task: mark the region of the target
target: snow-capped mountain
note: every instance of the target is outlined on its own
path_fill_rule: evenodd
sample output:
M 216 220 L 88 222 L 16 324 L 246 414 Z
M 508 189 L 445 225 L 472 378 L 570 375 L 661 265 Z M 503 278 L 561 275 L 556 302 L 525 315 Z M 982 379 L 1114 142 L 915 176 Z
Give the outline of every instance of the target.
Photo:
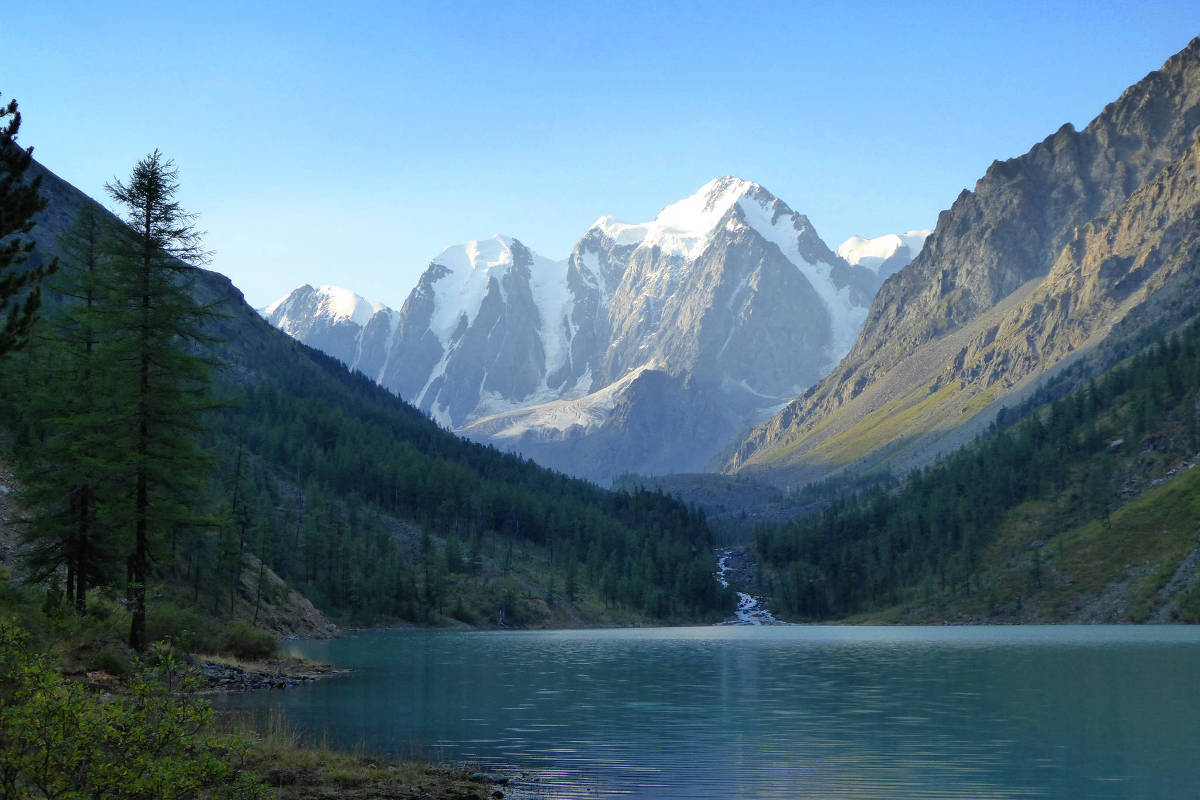
M 572 303 L 566 260 L 554 261 L 532 252 L 517 239 L 497 235 L 491 239 L 450 247 L 433 260 L 399 311 L 398 329 L 391 346 L 392 356 L 379 382 L 417 405 L 448 427 L 459 428 L 480 416 L 585 391 L 587 387 L 564 373 L 574 334 L 569 322 Z
M 386 359 L 396 321 L 396 312 L 380 303 L 368 300 L 345 288 L 324 285 L 314 288 L 305 284 L 259 311 L 268 322 L 291 336 L 344 362 L 353 369 L 358 369 L 378 379 L 379 368 Z
M 307 343 L 326 349 L 459 432 L 525 453 L 550 466 L 605 482 L 620 473 L 702 470 L 734 437 L 828 373 L 854 342 L 881 279 L 871 268 L 850 263 L 830 250 L 806 219 L 758 184 L 729 176 L 709 182 L 692 196 L 664 208 L 652 221 L 633 225 L 603 216 L 587 230 L 567 259 L 556 261 L 538 255 L 516 239 L 502 236 L 451 247 L 434 258 L 398 312 L 342 300 L 340 317 L 327 312 L 307 328 L 299 322 L 302 309 L 323 307 L 299 290 L 268 309 L 268 319 Z M 362 345 L 354 348 L 331 333 L 349 335 L 353 325 L 361 325 Z M 341 349 L 335 352 L 311 337 L 319 332 Z M 379 342 L 385 319 L 391 334 L 385 345 Z
M 915 230 L 900 234 L 889 234 L 869 239 L 853 235 L 838 247 L 837 254 L 852 265 L 858 265 L 868 268 L 882 280 L 897 272 L 917 257 L 923 246 L 925 240 L 930 234 L 931 230 Z
M 833 366 L 848 350 L 861 327 L 878 282 L 868 270 L 852 268 L 827 248 L 808 220 L 757 184 L 728 176 L 708 183 L 691 197 L 667 207 L 650 224 L 628 225 L 603 217 L 587 233 L 571 257 L 585 268 L 599 263 L 622 275 L 607 306 L 613 334 L 604 363 L 604 377 L 610 381 L 645 362 L 651 353 L 669 368 L 679 368 L 746 383 L 756 393 L 768 395 L 793 394 Z

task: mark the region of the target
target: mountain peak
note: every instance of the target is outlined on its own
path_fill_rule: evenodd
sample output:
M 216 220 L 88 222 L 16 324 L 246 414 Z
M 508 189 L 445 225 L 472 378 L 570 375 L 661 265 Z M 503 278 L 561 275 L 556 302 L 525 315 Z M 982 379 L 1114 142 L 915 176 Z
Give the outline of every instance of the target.
M 359 326 L 365 326 L 375 314 L 387 308 L 384 304 L 367 299 L 346 288 L 326 284 L 314 288 L 310 285 L 304 284 L 260 310 L 261 314 L 278 327 L 288 332 L 291 313 L 303 307 L 302 318 L 323 317 L 332 322 L 348 320 Z
M 322 297 L 321 310 L 335 319 L 348 319 L 359 325 L 366 325 L 374 314 L 387 308 L 384 304 L 364 298 L 351 290 L 338 286 L 325 284 L 316 288 L 316 293 Z
M 909 230 L 902 234 L 887 234 L 872 238 L 852 236 L 838 247 L 836 254 L 852 265 L 859 265 L 871 270 L 882 278 L 886 277 L 913 260 L 921 250 L 927 237 L 931 234 L 930 230 Z M 907 248 L 907 253 L 900 253 L 902 248 Z
M 732 204 L 745 195 L 765 191 L 759 184 L 735 176 L 727 175 L 715 179 L 704 185 L 690 200 L 699 197 L 704 198 L 705 210 L 717 210 L 721 208 L 728 209 Z
M 512 237 L 500 234 L 496 234 L 486 239 L 469 241 L 448 247 L 432 260 L 431 264 L 438 264 L 454 272 L 473 272 L 478 270 L 489 272 L 496 268 L 510 266 L 513 260 L 511 245 L 516 240 Z
M 651 222 L 635 224 L 622 222 L 611 216 L 602 216 L 588 230 L 598 230 L 605 236 L 619 245 L 635 245 L 641 247 L 658 247 L 665 252 L 689 260 L 696 257 L 705 245 L 711 232 L 739 200 L 752 197 L 766 204 L 777 202 L 776 198 L 758 184 L 741 178 L 727 175 L 711 180 L 690 196 L 663 208 Z

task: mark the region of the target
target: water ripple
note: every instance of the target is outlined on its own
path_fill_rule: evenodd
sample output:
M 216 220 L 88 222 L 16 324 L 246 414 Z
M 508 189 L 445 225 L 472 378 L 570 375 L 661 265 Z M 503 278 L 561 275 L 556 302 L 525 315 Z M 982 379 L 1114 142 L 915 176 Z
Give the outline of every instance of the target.
M 553 798 L 1096 798 L 1189 796 L 1200 781 L 1200 700 L 1194 690 L 1200 656 L 1200 631 L 1188 628 L 729 628 L 500 633 L 368 632 L 344 641 L 302 643 L 307 655 L 361 669 L 354 674 L 279 694 L 225 698 L 220 702 L 262 708 L 281 704 L 295 724 L 369 750 L 401 753 L 412 745 L 490 768 L 532 770 L 536 778 L 515 788 L 536 797 Z

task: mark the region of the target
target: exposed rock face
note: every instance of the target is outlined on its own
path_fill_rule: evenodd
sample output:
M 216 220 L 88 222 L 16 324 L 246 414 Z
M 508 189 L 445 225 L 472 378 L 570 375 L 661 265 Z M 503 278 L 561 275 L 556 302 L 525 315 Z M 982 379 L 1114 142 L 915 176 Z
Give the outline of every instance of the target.
M 634 226 L 603 217 L 585 234 L 568 259 L 569 310 L 564 327 L 572 334 L 563 359 L 546 388 L 560 395 L 548 402 L 529 403 L 495 414 L 480 413 L 459 431 L 471 437 L 514 448 L 550 466 L 603 482 L 628 471 L 649 474 L 704 469 L 741 431 L 826 372 L 849 346 L 879 282 L 870 270 L 849 265 L 829 250 L 806 219 L 761 187 L 732 177 L 710 182 L 694 196 L 664 209 L 654 221 Z
M 743 428 L 739 417 L 719 401 L 724 399 L 718 389 L 705 385 L 693 376 L 643 367 L 593 394 L 571 401 L 558 401 L 481 419 L 463 430 L 471 438 L 504 443 L 545 466 L 605 482 L 635 468 L 641 474 L 704 470 L 711 458 Z
M 546 400 L 575 388 L 580 376 L 571 376 L 569 355 L 573 344 L 567 261 L 551 261 L 532 252 L 518 240 L 500 236 L 450 248 L 434 259 L 401 309 L 399 327 L 390 347 L 395 356 L 380 378 L 380 383 L 414 403 L 451 428 L 459 428 L 486 411 L 512 408 L 514 403 Z
M 1097 344 L 1133 308 L 1144 301 L 1187 261 L 1180 230 L 1188 226 L 1187 152 L 1200 121 L 1200 39 L 1196 41 L 1122 95 L 1079 133 L 1068 124 L 1021 157 L 993 164 L 972 192 L 963 192 L 938 223 L 916 260 L 884 283 L 872 305 L 865 327 L 846 359 L 830 375 L 742 440 L 725 467 L 814 477 L 857 460 L 915 467 L 944 449 L 933 441 L 977 417 L 981 411 L 1066 359 Z
M 880 281 L 873 270 L 848 263 L 827 248 L 808 220 L 757 184 L 729 177 L 710 182 L 694 196 L 667 207 L 651 223 L 627 224 L 606 217 L 596 221 L 563 262 L 542 258 L 515 239 L 500 237 L 450 248 L 434 259 L 398 313 L 388 316 L 379 310 L 365 324 L 359 349 L 334 336 L 335 324 L 291 325 L 303 342 L 326 349 L 316 334 L 339 350 L 327 350 L 463 434 L 520 451 L 542 463 L 604 483 L 625 472 L 656 473 L 703 469 L 740 433 L 825 374 L 851 346 Z M 386 320 L 394 332 L 386 347 L 367 342 L 368 329 L 384 330 Z M 279 308 L 315 304 L 295 294 Z

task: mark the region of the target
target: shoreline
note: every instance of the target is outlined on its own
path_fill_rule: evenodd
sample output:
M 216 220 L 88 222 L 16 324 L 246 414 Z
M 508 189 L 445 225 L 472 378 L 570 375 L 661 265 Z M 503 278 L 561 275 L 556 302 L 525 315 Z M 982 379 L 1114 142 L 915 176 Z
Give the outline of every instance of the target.
M 191 667 L 206 686 L 199 694 L 208 695 L 224 693 L 272 690 L 281 690 L 298 686 L 305 683 L 349 673 L 350 669 L 297 656 L 282 653 L 274 659 L 244 660 L 224 656 L 204 654 L 193 654 Z

